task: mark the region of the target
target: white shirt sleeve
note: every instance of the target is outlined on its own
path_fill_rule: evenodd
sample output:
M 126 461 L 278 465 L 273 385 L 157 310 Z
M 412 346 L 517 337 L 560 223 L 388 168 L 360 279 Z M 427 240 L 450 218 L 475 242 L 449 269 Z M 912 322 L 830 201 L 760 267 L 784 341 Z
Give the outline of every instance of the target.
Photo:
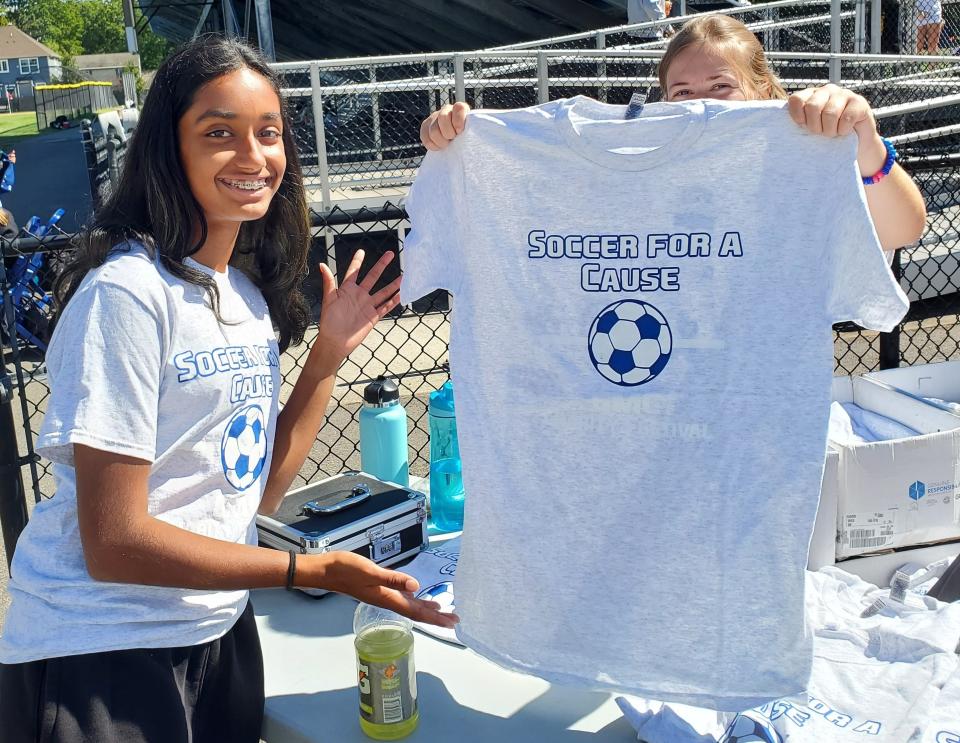
M 460 142 L 454 142 L 445 150 L 438 152 L 427 152 L 406 200 L 406 209 L 412 226 L 404 239 L 401 260 L 403 278 L 401 289 L 401 302 L 407 304 L 437 289 L 446 289 L 456 295 L 463 275 L 458 253 L 462 249 L 461 211 L 465 205 L 465 189 Z
M 854 321 L 862 327 L 883 332 L 892 330 L 909 309 L 909 302 L 890 270 L 889 256 L 882 249 L 870 215 L 863 186 L 855 162 L 846 163 L 833 177 L 837 182 L 837 187 L 831 190 L 835 199 L 825 261 L 830 268 L 831 287 L 828 309 L 832 322 Z
M 95 278 L 82 284 L 68 303 L 59 321 L 46 356 L 51 392 L 37 444 L 37 451 L 52 461 L 73 465 L 73 443 L 154 462 L 155 457 L 159 395 L 164 351 L 163 319 L 148 293 Z

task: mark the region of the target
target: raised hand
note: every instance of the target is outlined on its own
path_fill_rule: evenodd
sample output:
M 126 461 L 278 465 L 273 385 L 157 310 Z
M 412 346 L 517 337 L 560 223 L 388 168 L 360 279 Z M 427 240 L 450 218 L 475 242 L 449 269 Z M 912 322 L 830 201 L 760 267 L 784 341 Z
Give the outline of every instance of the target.
M 871 108 L 866 99 L 850 90 L 831 84 L 818 87 L 808 88 L 793 94 L 789 97 L 788 104 L 790 115 L 797 123 L 813 133 L 830 137 L 843 136 L 855 131 L 862 142 L 877 136 L 876 122 Z
M 421 142 L 428 150 L 437 151 L 444 149 L 458 135 L 463 131 L 466 123 L 466 115 L 470 110 L 470 106 L 462 101 L 452 105 L 448 104 L 443 106 L 425 119 L 421 124 L 420 133 Z
M 323 292 L 321 313 L 315 345 L 321 344 L 327 353 L 342 359 L 347 357 L 364 339 L 377 322 L 399 304 L 400 277 L 375 293 L 373 288 L 395 255 L 391 250 L 385 253 L 360 282 L 359 273 L 364 257 L 364 250 L 358 250 L 350 263 L 342 284 L 338 286 L 336 279 L 329 267 L 322 263 L 319 267 L 323 282 Z

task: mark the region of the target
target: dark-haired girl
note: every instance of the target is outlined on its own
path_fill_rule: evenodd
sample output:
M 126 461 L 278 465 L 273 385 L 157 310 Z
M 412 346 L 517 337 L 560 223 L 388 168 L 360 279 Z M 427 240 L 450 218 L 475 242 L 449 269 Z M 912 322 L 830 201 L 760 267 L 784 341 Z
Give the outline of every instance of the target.
M 87 741 L 99 743 L 258 742 L 263 708 L 263 663 L 248 588 L 291 585 L 340 591 L 424 621 L 448 626 L 456 619 L 411 596 L 417 582 L 350 553 L 293 556 L 256 546 L 255 514 L 274 512 L 317 436 L 340 363 L 397 302 L 397 282 L 372 291 L 392 255 L 385 255 L 361 280 L 359 251 L 339 287 L 328 267 L 321 265 L 324 290 L 316 338 L 283 411 L 279 412 L 279 353 L 303 340 L 309 316 L 301 290 L 310 235 L 299 164 L 276 78 L 260 57 L 240 43 L 209 36 L 186 44 L 166 61 L 154 79 L 116 193 L 98 213 L 56 288 L 62 311 L 46 357 L 52 392 L 36 447 L 55 464 L 56 496 L 38 505 L 18 544 L 9 585 L 12 600 L 0 644 L 0 734 L 4 741 Z

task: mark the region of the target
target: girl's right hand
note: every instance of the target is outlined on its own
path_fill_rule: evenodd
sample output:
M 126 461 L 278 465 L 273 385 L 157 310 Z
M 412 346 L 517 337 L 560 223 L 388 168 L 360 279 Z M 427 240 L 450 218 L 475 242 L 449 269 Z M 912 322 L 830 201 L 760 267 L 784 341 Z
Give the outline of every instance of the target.
M 420 129 L 420 140 L 427 150 L 437 151 L 445 149 L 452 140 L 463 131 L 466 121 L 466 115 L 470 110 L 470 106 L 462 101 L 451 105 L 445 105 L 426 118 L 422 123 Z
M 417 581 L 409 575 L 381 567 L 369 559 L 348 551 L 334 551 L 318 555 L 302 556 L 297 564 L 296 586 L 320 588 L 349 595 L 363 602 L 385 608 L 414 620 L 452 629 L 459 620 L 456 614 L 442 613 L 438 603 L 415 598 L 412 594 L 420 588 Z

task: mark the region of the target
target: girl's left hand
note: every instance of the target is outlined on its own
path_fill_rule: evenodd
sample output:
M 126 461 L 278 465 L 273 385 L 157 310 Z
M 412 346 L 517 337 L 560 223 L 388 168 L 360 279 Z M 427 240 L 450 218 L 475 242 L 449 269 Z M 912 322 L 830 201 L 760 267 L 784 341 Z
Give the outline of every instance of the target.
M 399 304 L 399 290 L 401 279 L 397 279 L 373 294 L 373 288 L 395 255 L 389 250 L 367 273 L 362 281 L 358 281 L 360 269 L 364 258 L 364 250 L 357 250 L 344 277 L 342 285 L 338 286 L 335 276 L 326 264 L 320 264 L 319 268 L 323 282 L 323 294 L 317 338 L 313 346 L 323 348 L 326 353 L 341 360 L 346 358 L 364 339 L 376 323 Z
M 869 142 L 877 136 L 876 121 L 869 103 L 861 96 L 849 90 L 833 84 L 829 84 L 819 87 L 809 88 L 791 95 L 788 100 L 789 112 L 794 121 L 812 133 L 830 137 L 843 136 L 855 130 L 862 144 Z

